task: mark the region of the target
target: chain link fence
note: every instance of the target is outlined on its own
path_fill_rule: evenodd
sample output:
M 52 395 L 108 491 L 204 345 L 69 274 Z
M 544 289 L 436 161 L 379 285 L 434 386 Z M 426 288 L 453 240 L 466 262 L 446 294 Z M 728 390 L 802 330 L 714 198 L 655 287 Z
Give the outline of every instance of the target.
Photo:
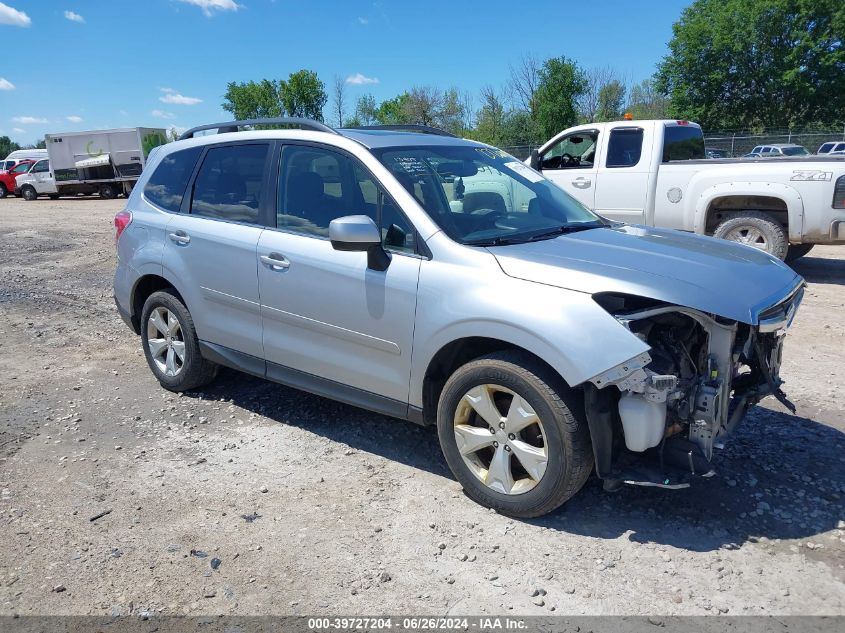
M 707 149 L 721 150 L 727 153 L 727 157 L 740 157 L 748 153 L 755 147 L 759 145 L 784 144 L 790 143 L 803 146 L 811 153 L 815 153 L 822 144 L 829 141 L 845 141 L 845 125 L 837 128 L 772 129 L 759 132 L 744 130 L 732 130 L 705 132 L 705 144 Z M 502 150 L 522 160 L 526 159 L 530 154 L 532 150 L 537 149 L 540 145 L 532 144 L 501 146 Z

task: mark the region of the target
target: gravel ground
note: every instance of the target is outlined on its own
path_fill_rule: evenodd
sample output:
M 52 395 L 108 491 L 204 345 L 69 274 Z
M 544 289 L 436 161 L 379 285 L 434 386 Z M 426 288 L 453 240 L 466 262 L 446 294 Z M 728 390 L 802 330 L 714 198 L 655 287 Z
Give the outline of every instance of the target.
M 842 391 L 845 374 L 845 248 L 818 248 L 795 266 L 810 284 L 787 344 L 783 375 L 799 413 L 793 417 L 771 398 L 756 409 L 715 463 L 720 475 L 681 492 L 628 487 L 609 495 L 595 478 L 565 507 L 542 520 L 516 521 L 485 510 L 467 499 L 447 470 L 433 429 L 420 428 L 226 370 L 207 392 L 177 396 L 161 389 L 145 364 L 138 340 L 120 321 L 110 296 L 114 256 L 112 218 L 123 202 L 81 198 L 56 201 L 0 200 L 0 541 L 0 614 L 312 614 L 316 613 L 537 614 L 845 614 L 845 444 Z

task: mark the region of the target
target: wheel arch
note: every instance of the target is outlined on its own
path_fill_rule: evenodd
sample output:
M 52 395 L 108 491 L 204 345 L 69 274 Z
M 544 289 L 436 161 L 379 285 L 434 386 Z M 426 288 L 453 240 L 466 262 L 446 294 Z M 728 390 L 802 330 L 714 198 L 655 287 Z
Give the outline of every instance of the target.
M 130 299 L 130 318 L 133 329 L 137 335 L 141 333 L 141 315 L 144 304 L 150 295 L 157 291 L 167 289 L 171 289 L 186 306 L 190 313 L 190 309 L 185 301 L 184 296 L 179 290 L 175 283 L 162 274 L 156 273 L 149 273 L 141 276 L 135 283 L 132 289 Z
M 437 409 L 440 396 L 447 380 L 459 367 L 476 358 L 495 352 L 509 350 L 521 352 L 533 358 L 547 367 L 567 386 L 569 386 L 565 379 L 553 365 L 538 352 L 506 339 L 482 336 L 464 336 L 445 343 L 434 353 L 427 363 L 421 386 L 423 424 L 436 424 Z
M 787 228 L 790 241 L 799 241 L 803 230 L 804 205 L 800 193 L 791 186 L 776 183 L 746 182 L 719 183 L 702 192 L 697 201 L 694 214 L 694 231 L 699 234 L 712 235 L 717 225 L 736 211 L 752 210 L 767 213 Z

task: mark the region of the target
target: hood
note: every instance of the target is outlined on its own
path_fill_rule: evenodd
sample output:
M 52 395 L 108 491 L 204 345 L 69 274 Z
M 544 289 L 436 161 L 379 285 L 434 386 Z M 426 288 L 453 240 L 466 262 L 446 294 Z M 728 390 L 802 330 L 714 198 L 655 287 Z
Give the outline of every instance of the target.
M 784 263 L 760 250 L 728 241 L 675 231 L 637 226 L 618 225 L 613 227 L 580 231 L 548 240 L 488 248 L 506 274 L 516 278 L 592 294 L 611 292 L 641 296 L 702 311 L 749 324 L 756 324 L 759 311 L 777 303 L 804 281 Z

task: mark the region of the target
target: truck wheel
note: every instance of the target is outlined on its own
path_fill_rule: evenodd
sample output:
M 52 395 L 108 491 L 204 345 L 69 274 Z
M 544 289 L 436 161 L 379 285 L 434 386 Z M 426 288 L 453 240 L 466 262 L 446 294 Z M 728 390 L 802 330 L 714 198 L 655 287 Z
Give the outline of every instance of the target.
M 733 241 L 763 250 L 782 260 L 787 256 L 788 238 L 785 228 L 765 213 L 754 211 L 744 211 L 718 224 L 713 236 Z
M 113 199 L 117 197 L 118 193 L 117 188 L 110 184 L 105 184 L 100 186 L 99 193 L 100 197 L 106 199 Z
M 506 351 L 483 356 L 459 368 L 447 381 L 439 401 L 437 419 L 439 441 L 448 465 L 470 498 L 503 514 L 521 518 L 537 517 L 556 509 L 580 490 L 592 470 L 593 455 L 581 398 L 549 368 L 525 352 Z
M 169 390 L 179 392 L 201 387 L 214 379 L 218 370 L 218 365 L 202 357 L 192 317 L 180 298 L 171 290 L 156 291 L 147 298 L 142 311 L 141 326 L 142 345 L 149 367 L 162 386 Z
M 38 195 L 36 191 L 32 186 L 27 185 L 21 188 L 21 196 L 27 201 L 32 201 L 37 199 Z
M 0 183 L 0 199 L 4 198 L 8 195 L 8 191 L 6 187 L 3 183 Z
M 812 249 L 814 245 L 812 244 L 800 244 L 796 245 L 790 245 L 788 248 L 785 260 L 787 262 L 792 262 L 808 254 Z

